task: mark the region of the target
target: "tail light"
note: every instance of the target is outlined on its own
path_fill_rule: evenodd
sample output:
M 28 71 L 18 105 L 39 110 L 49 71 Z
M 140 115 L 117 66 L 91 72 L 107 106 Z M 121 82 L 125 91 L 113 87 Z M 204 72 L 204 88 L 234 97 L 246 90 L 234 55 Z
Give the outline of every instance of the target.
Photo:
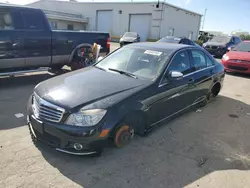
M 109 50 L 110 46 L 110 36 L 107 40 L 107 47 Z

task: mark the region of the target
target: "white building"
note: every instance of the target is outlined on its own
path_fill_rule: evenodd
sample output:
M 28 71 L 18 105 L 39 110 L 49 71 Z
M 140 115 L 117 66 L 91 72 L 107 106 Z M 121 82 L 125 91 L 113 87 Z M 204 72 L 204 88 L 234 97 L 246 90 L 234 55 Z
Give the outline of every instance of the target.
M 131 31 L 138 32 L 143 42 L 148 39 L 157 39 L 169 35 L 181 37 L 185 36 L 193 40 L 197 40 L 202 15 L 167 3 L 160 3 L 158 7 L 156 2 L 118 2 L 114 3 L 108 2 L 107 3 L 93 2 L 57 1 L 53 0 L 41 0 L 37 2 L 29 4 L 28 6 L 43 9 L 46 13 L 52 26 L 56 26 L 56 28 L 61 29 L 88 30 L 93 30 L 109 32 L 111 35 L 112 39 L 120 38 L 120 35 L 127 31 Z M 73 20 L 68 19 L 67 13 L 73 15 L 78 15 L 78 17 Z M 61 17 L 54 13 L 54 11 L 64 13 L 64 17 Z M 52 11 L 50 16 L 47 11 Z M 67 17 L 67 19 L 63 19 Z
M 236 31 L 232 31 L 231 34 L 236 36 L 245 35 L 249 35 L 249 32 L 245 31 L 238 30 Z

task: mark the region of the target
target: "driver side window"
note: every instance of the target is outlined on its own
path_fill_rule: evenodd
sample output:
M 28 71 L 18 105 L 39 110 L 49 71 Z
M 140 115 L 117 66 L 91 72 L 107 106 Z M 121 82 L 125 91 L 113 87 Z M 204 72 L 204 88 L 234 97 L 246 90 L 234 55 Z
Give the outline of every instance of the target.
M 184 75 L 189 73 L 191 72 L 191 68 L 190 64 L 189 55 L 187 51 L 185 50 L 183 51 L 181 51 L 175 54 L 175 55 L 170 63 L 169 67 L 168 68 L 168 73 L 174 71 L 180 72 Z

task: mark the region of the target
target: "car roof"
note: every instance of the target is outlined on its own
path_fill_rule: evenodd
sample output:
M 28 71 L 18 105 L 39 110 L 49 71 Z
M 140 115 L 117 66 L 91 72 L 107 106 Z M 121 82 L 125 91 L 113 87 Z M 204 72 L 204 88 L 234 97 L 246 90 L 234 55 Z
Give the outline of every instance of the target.
M 141 42 L 139 43 L 134 43 L 129 45 L 132 46 L 144 48 L 148 48 L 157 49 L 164 51 L 168 51 L 170 50 L 173 51 L 177 51 L 177 50 L 185 48 L 190 47 L 190 45 L 179 44 L 171 43 L 164 43 L 148 42 Z
M 181 37 L 173 36 L 166 36 L 161 38 L 165 38 L 176 39 L 174 38 L 179 39 L 186 39 L 191 40 L 185 37 L 186 36 Z
M 23 5 L 19 5 L 6 3 L 0 3 L 0 7 L 3 8 L 21 8 L 30 9 L 37 10 L 39 9 L 35 8 Z

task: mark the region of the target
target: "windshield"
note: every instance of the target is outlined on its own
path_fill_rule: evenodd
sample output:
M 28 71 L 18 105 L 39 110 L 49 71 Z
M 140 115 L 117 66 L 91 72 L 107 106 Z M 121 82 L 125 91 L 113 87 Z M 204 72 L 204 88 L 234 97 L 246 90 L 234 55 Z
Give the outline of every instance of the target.
M 250 52 L 250 42 L 241 42 L 241 43 L 237 45 L 237 46 L 233 48 L 233 51 Z
M 124 34 L 124 37 L 137 37 L 137 33 L 132 32 L 128 32 Z
M 136 76 L 136 77 L 140 79 L 149 80 L 153 81 L 154 79 L 158 77 L 167 61 L 170 52 L 165 52 L 157 50 L 152 49 L 148 49 L 133 47 L 123 47 L 105 58 L 95 65 L 99 68 L 105 69 L 105 70 L 113 72 L 115 72 L 111 70 L 114 69 L 127 72 L 132 74 Z
M 177 43 L 178 44 L 179 43 L 181 39 L 179 38 L 178 38 L 170 37 L 172 38 L 168 37 L 170 38 L 166 37 L 161 39 L 157 42 L 161 42 L 172 43 Z
M 210 41 L 213 42 L 224 43 L 228 43 L 230 41 L 231 37 L 225 36 L 217 36 L 213 37 Z

